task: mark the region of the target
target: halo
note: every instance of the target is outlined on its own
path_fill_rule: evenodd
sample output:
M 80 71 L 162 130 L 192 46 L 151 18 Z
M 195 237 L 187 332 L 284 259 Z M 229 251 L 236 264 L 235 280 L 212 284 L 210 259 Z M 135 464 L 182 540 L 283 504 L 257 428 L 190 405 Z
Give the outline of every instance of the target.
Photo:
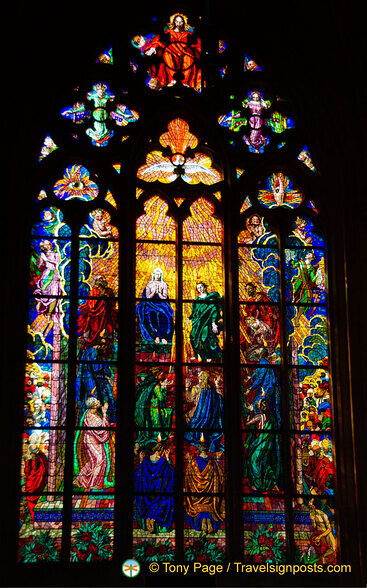
M 170 21 L 168 25 L 170 27 L 168 28 L 173 28 L 174 24 L 174 19 L 178 16 L 180 16 L 183 20 L 185 25 L 185 29 L 189 26 L 188 23 L 188 17 L 181 13 L 175 13 L 170 17 Z

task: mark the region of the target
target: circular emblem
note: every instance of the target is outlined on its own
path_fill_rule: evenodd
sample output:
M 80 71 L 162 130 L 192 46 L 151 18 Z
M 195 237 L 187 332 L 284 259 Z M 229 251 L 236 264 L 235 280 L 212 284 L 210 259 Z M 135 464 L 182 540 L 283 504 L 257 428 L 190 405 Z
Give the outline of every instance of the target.
M 122 571 L 125 576 L 131 578 L 137 576 L 140 572 L 140 565 L 136 560 L 132 559 L 129 559 L 122 563 Z

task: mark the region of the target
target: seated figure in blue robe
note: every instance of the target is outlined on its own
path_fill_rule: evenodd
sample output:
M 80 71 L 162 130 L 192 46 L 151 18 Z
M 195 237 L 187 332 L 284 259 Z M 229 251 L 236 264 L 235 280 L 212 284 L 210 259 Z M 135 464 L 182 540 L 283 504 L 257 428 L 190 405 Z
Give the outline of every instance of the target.
M 142 294 L 143 300 L 138 303 L 136 307 L 136 312 L 142 337 L 142 342 L 140 346 L 142 350 L 161 350 L 169 353 L 172 342 L 173 328 L 173 310 L 169 301 L 168 294 L 168 286 L 163 280 L 163 271 L 158 267 L 153 270 L 152 278 L 147 284 Z

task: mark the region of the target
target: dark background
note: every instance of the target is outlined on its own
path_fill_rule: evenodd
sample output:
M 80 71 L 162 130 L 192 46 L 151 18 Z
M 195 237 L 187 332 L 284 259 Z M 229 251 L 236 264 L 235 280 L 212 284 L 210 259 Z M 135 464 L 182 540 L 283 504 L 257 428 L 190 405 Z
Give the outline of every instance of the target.
M 34 570 L 19 572 L 14 562 L 17 528 L 17 502 L 19 462 L 26 310 L 27 243 L 29 226 L 29 212 L 35 199 L 37 162 L 41 146 L 56 117 L 60 96 L 68 96 L 89 63 L 94 60 L 100 50 L 130 38 L 131 32 L 145 31 L 143 15 L 167 16 L 178 10 L 192 9 L 210 17 L 210 25 L 217 26 L 218 38 L 232 38 L 233 44 L 259 60 L 264 71 L 270 72 L 276 84 L 297 103 L 310 150 L 321 170 L 321 206 L 328 211 L 330 288 L 336 419 L 336 439 L 339 456 L 339 496 L 344 544 L 341 563 L 353 562 L 353 576 L 329 579 L 332 585 L 364 586 L 366 557 L 366 401 L 367 391 L 365 370 L 367 322 L 366 309 L 367 262 L 366 247 L 367 198 L 366 173 L 366 32 L 361 3 L 342 0 L 267 3 L 226 0 L 178 3 L 116 2 L 106 0 L 100 4 L 12 1 L 2 20 L 2 61 L 1 158 L 3 165 L 1 188 L 3 252 L 2 271 L 2 341 L 1 450 L 1 490 L 4 495 L 0 503 L 3 569 L 12 575 L 3 585 L 15 586 L 58 585 L 119 585 L 121 575 L 112 573 L 106 577 L 103 572 L 74 571 L 71 577 L 45 566 L 46 573 Z M 319 585 L 317 580 L 296 578 L 300 585 Z M 272 577 L 271 581 L 292 585 L 292 580 Z

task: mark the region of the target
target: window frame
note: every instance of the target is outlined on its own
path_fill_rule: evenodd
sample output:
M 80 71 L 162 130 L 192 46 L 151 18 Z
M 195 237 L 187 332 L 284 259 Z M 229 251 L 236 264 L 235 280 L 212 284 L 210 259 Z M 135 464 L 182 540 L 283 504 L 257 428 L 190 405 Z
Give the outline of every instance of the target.
M 348 332 L 348 318 L 344 310 L 346 306 L 344 288 L 344 253 L 340 245 L 338 233 L 330 227 L 331 221 L 328 222 L 331 238 L 329 245 L 333 251 L 333 255 L 330 259 L 330 272 L 334 277 L 331 289 L 332 299 L 330 305 L 330 314 L 332 321 L 331 338 L 336 352 L 332 359 L 333 366 L 336 377 L 336 414 L 349 414 L 350 408 L 350 400 L 348 395 L 344 395 L 344 390 L 350 390 L 348 370 L 344 368 L 339 358 L 347 357 L 349 353 L 349 343 L 344 334 Z M 341 490 L 343 495 L 342 499 L 344 505 L 348 495 L 346 477 L 342 472 L 348 472 L 349 479 L 353 480 L 353 466 L 355 462 L 353 457 L 352 424 L 348 422 L 347 431 L 343 431 L 340 423 L 338 427 L 337 434 L 339 446 L 344 448 L 340 452 L 339 478 L 344 486 Z M 24 260 L 22 266 L 25 276 L 27 272 L 27 255 L 20 255 L 19 258 Z M 17 318 L 15 324 L 17 334 L 22 333 L 21 319 Z M 29 194 L 29 185 L 24 181 L 18 179 L 18 185 L 22 186 L 22 192 L 26 186 Z M 21 422 L 20 411 L 18 407 L 17 414 L 17 420 Z M 326 172 L 327 179 L 333 182 L 331 175 Z M 23 316 L 25 313 L 24 309 L 26 304 L 23 297 Z M 17 376 L 18 382 L 22 382 L 22 376 Z M 17 251 L 22 250 L 21 246 L 17 244 Z M 352 507 L 354 513 L 356 508 L 355 503 Z M 333 187 L 337 188 L 335 180 Z M 14 407 L 10 413 L 14 414 Z M 345 438 L 347 442 L 343 443 Z

